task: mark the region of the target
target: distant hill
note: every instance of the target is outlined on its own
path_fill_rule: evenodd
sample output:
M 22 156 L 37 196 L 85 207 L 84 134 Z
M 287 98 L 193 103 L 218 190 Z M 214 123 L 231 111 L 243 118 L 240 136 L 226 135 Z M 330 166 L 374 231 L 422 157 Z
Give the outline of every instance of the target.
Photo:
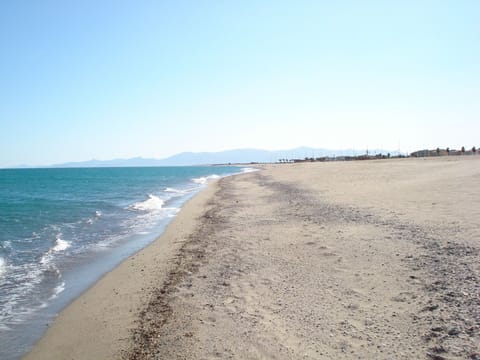
M 174 155 L 164 159 L 151 159 L 139 157 L 127 159 L 99 160 L 93 160 L 81 162 L 73 162 L 53 165 L 50 167 L 128 167 L 171 166 L 208 165 L 214 164 L 245 163 L 257 162 L 261 163 L 276 162 L 280 159 L 301 159 L 313 157 L 360 155 L 366 152 L 351 149 L 339 150 L 332 150 L 319 148 L 301 147 L 292 149 L 271 151 L 255 149 L 240 149 L 217 152 L 185 152 Z M 385 154 L 389 152 L 393 155 L 397 155 L 397 151 L 391 151 L 374 149 L 369 151 L 370 154 L 381 153 Z

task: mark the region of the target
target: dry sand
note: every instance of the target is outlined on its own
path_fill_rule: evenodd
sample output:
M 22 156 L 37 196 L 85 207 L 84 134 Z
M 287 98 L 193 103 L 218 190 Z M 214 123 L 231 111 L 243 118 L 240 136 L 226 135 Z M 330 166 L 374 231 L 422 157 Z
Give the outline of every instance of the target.
M 480 157 L 451 157 L 432 159 L 383 160 L 359 162 L 314 163 L 266 166 L 258 172 L 222 179 L 188 203 L 160 239 L 107 275 L 61 314 L 31 354 L 30 359 L 213 359 L 218 358 L 267 359 L 480 359 L 480 224 Z

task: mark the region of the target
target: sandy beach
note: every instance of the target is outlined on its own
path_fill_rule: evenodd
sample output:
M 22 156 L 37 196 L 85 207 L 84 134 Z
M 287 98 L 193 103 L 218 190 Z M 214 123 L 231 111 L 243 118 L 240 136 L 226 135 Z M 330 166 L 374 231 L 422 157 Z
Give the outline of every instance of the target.
M 451 157 L 342 162 L 263 165 L 259 171 L 225 178 L 211 184 L 185 206 L 160 238 L 106 275 L 60 314 L 26 359 L 399 359 L 480 359 L 480 156 L 458 156 Z

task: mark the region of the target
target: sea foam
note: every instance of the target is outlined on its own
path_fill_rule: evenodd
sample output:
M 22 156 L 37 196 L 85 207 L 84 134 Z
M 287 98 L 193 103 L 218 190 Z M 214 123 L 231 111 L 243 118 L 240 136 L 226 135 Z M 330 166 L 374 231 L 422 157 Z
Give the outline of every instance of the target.
M 259 169 L 248 167 L 243 168 L 241 169 L 243 173 L 247 173 L 259 171 Z
M 164 200 L 163 200 L 156 196 L 149 193 L 148 198 L 149 199 L 139 202 L 135 203 L 130 206 L 130 208 L 134 210 L 145 211 L 150 211 L 161 210 L 164 204 Z
M 62 281 L 62 283 L 58 285 L 54 288 L 53 293 L 49 299 L 50 300 L 52 300 L 56 298 L 61 293 L 65 290 L 65 285 L 66 285 L 64 281 Z
M 180 194 L 184 194 L 188 192 L 185 190 L 181 190 L 169 187 L 168 187 L 164 189 L 165 192 L 169 193 Z
M 6 264 L 5 260 L 1 257 L 0 258 L 0 276 L 2 276 L 6 271 Z
M 215 174 L 207 176 L 206 177 L 194 178 L 191 180 L 195 183 L 203 185 L 204 184 L 208 183 L 209 180 L 212 180 L 220 178 L 220 176 Z
M 70 247 L 72 245 L 67 241 L 62 239 L 58 236 L 57 236 L 55 245 L 51 250 L 51 251 L 58 252 L 63 251 Z
M 46 252 L 42 257 L 39 263 L 45 266 L 50 265 L 52 261 L 54 258 L 54 253 L 58 253 L 64 251 L 70 247 L 71 247 L 71 243 L 67 241 L 60 238 L 61 234 L 60 234 L 56 236 L 56 238 L 55 245 Z

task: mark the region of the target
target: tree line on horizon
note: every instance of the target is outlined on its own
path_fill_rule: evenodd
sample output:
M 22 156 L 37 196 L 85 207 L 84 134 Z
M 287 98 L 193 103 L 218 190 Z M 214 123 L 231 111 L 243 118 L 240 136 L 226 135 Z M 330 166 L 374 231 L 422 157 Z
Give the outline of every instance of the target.
M 460 150 L 455 150 L 448 147 L 446 149 L 442 149 L 438 147 L 434 150 L 429 150 L 427 149 L 423 150 L 419 150 L 411 153 L 410 156 L 414 157 L 437 156 L 463 155 L 476 155 L 478 152 L 477 148 L 474 145 L 470 150 L 466 150 L 464 146 L 462 146 Z
M 313 162 L 332 161 L 358 160 L 377 159 L 400 158 L 409 157 L 401 154 L 393 156 L 389 153 L 385 154 L 381 154 L 369 155 L 368 150 L 365 155 L 341 156 L 307 157 L 300 159 L 292 159 L 284 158 L 278 159 L 279 163 Z M 475 155 L 479 152 L 474 145 L 470 150 L 466 150 L 463 145 L 460 150 L 454 150 L 449 147 L 442 149 L 438 147 L 434 150 L 427 150 L 429 149 L 420 150 L 410 153 L 410 157 L 444 156 L 457 155 Z

